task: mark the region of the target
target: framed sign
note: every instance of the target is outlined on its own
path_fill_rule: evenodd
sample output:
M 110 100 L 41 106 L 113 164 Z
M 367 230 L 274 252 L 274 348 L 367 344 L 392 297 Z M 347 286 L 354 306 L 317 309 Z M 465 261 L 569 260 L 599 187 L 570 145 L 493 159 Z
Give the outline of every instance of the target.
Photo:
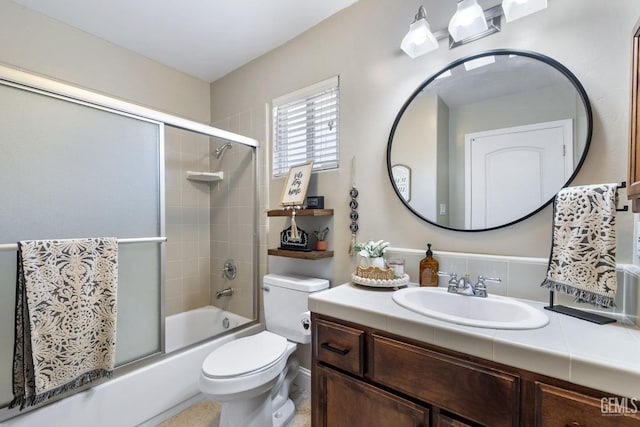
M 313 160 L 297 166 L 292 166 L 289 170 L 288 176 L 283 187 L 280 204 L 283 206 L 290 206 L 303 205 L 305 201 L 306 193 L 312 171 Z
M 392 172 L 395 184 L 400 194 L 407 202 L 411 200 L 411 170 L 408 166 L 401 164 L 397 164 L 392 167 Z

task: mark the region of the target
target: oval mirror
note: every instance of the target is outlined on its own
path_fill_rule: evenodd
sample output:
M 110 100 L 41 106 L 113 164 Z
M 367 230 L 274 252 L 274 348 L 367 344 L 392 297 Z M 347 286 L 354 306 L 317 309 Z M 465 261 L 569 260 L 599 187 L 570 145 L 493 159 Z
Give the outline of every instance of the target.
M 394 122 L 387 146 L 387 168 L 394 190 L 406 207 L 423 220 L 443 228 L 462 231 L 478 231 L 495 229 L 516 223 L 534 214 L 551 202 L 556 193 L 573 179 L 587 154 L 592 132 L 592 117 L 590 104 L 582 85 L 568 69 L 553 59 L 536 53 L 511 50 L 494 50 L 457 60 L 422 83 L 403 105 Z

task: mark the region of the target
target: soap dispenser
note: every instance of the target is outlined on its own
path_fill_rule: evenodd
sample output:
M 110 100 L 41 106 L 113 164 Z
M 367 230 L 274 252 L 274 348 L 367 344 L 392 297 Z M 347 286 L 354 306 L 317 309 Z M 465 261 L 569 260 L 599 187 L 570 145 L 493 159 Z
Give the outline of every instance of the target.
M 438 278 L 439 264 L 437 260 L 433 257 L 433 253 L 431 250 L 431 244 L 427 243 L 428 248 L 426 252 L 426 257 L 421 260 L 419 265 L 420 269 L 420 275 L 419 282 L 420 286 L 438 286 Z

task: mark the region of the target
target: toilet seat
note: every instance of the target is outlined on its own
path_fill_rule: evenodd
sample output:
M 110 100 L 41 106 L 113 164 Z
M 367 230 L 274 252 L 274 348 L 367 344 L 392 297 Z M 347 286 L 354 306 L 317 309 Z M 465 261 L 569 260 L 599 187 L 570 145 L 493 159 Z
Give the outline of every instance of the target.
M 258 334 L 238 339 L 223 345 L 211 353 L 203 362 L 202 371 L 205 377 L 212 379 L 222 379 L 254 374 L 267 370 L 283 358 L 287 349 L 287 340 L 283 337 L 264 330 Z
M 242 396 L 248 398 L 265 392 L 272 388 L 282 373 L 290 356 L 298 346 L 282 337 L 267 330 L 254 335 L 242 338 L 225 344 L 212 352 L 205 360 L 202 365 L 199 383 L 200 390 L 220 402 L 226 402 L 235 400 Z

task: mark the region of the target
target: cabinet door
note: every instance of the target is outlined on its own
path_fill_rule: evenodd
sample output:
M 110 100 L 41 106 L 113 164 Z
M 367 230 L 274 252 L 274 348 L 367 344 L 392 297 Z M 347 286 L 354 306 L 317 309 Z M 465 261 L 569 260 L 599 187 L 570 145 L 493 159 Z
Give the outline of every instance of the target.
M 575 392 L 541 383 L 536 383 L 536 421 L 535 425 L 542 427 L 585 427 L 589 426 L 606 427 L 623 427 L 640 426 L 640 402 L 633 402 L 630 407 L 620 405 L 624 400 L 605 396 L 604 400 L 598 399 Z
M 319 394 L 314 401 L 313 413 L 314 427 L 402 427 L 407 426 L 416 427 L 429 425 L 429 410 L 413 403 L 390 394 L 365 383 L 323 367 L 317 367 L 318 389 Z

